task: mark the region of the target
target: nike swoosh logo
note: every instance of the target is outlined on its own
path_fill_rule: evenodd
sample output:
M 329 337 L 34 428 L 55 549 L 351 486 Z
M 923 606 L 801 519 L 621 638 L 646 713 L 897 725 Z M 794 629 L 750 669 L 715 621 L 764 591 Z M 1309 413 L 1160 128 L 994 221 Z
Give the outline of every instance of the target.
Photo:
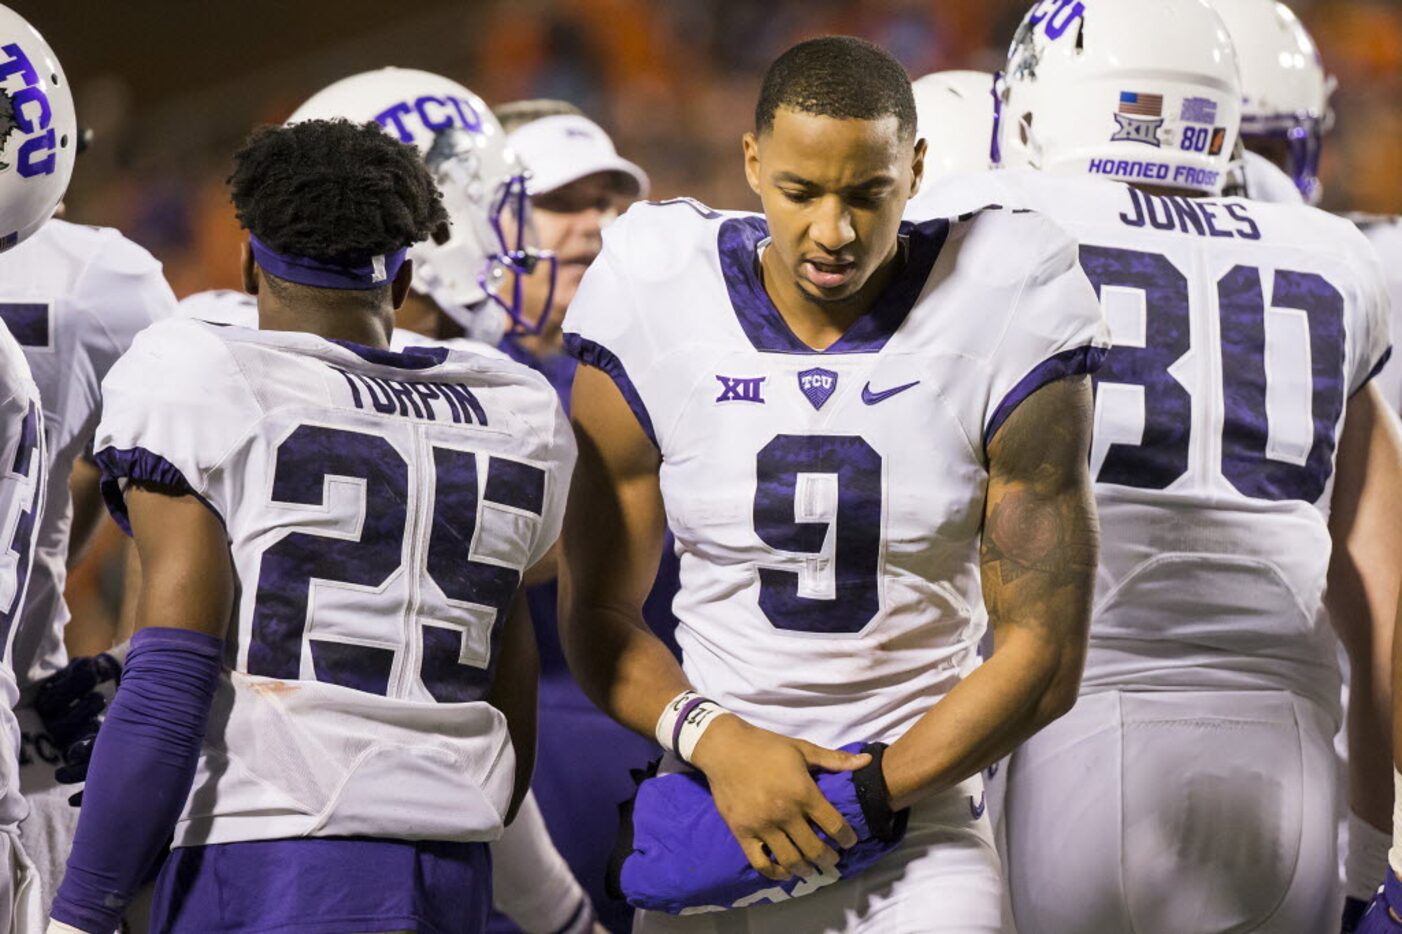
M 981 794 L 979 801 L 976 804 L 971 796 L 969 798 L 970 809 L 972 817 L 976 820 L 982 816 L 986 808 L 986 792 Z
M 877 404 L 887 399 L 919 384 L 919 380 L 879 392 L 872 392 L 869 381 L 863 388 L 861 395 L 863 403 L 869 406 Z

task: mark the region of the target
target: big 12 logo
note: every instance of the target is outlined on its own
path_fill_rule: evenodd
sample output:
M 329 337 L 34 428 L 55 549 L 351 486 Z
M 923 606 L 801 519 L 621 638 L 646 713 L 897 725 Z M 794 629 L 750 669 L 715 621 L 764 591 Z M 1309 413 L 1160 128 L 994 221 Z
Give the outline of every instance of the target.
M 52 123 L 53 113 L 40 76 L 28 57 L 16 42 L 0 46 L 0 53 L 6 57 L 0 63 L 0 148 L 6 143 L 11 134 L 17 131 L 26 137 L 17 152 L 17 170 L 20 176 L 26 178 L 52 174 L 56 168 L 58 143 Z M 15 75 L 23 82 L 23 87 L 12 91 L 6 86 Z M 0 170 L 9 169 L 9 164 L 0 162 Z

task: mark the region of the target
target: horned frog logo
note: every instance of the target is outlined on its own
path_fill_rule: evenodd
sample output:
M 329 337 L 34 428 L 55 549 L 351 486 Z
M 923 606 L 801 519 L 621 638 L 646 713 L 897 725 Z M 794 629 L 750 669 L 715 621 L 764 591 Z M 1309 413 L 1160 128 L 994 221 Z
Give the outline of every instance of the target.
M 16 117 L 14 101 L 8 91 L 0 86 L 0 154 L 4 149 L 14 132 L 19 127 Z M 11 167 L 10 163 L 0 160 L 0 171 L 5 171 Z
M 1020 24 L 1012 42 L 1013 53 L 1010 59 L 1009 71 L 1012 78 L 1033 80 L 1037 79 L 1037 68 L 1040 63 L 1042 51 L 1037 41 L 1036 32 L 1037 21 L 1028 18 Z

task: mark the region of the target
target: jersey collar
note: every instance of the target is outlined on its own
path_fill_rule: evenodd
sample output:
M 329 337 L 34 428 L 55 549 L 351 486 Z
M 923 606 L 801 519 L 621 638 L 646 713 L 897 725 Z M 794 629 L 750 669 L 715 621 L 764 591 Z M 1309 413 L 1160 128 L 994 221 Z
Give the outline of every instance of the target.
M 909 246 L 905 265 L 877 299 L 872 309 L 858 320 L 833 344 L 823 351 L 809 347 L 793 334 L 764 288 L 759 268 L 758 248 L 769 235 L 766 221 L 760 215 L 728 219 L 721 227 L 718 237 L 718 250 L 728 293 L 740 326 L 757 351 L 796 354 L 842 354 L 879 352 L 903 323 L 922 292 L 947 235 L 950 223 L 942 218 L 917 225 L 903 221 L 900 233 Z

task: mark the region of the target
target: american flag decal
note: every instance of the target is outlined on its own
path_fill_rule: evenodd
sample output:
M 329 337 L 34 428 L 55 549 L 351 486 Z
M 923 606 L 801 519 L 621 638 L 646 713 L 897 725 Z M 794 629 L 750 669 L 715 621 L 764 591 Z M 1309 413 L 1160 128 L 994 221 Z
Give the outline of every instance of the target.
M 1132 92 L 1121 92 L 1120 96 L 1119 113 L 1127 115 L 1156 118 L 1162 116 L 1164 95 L 1152 94 L 1143 94 Z

